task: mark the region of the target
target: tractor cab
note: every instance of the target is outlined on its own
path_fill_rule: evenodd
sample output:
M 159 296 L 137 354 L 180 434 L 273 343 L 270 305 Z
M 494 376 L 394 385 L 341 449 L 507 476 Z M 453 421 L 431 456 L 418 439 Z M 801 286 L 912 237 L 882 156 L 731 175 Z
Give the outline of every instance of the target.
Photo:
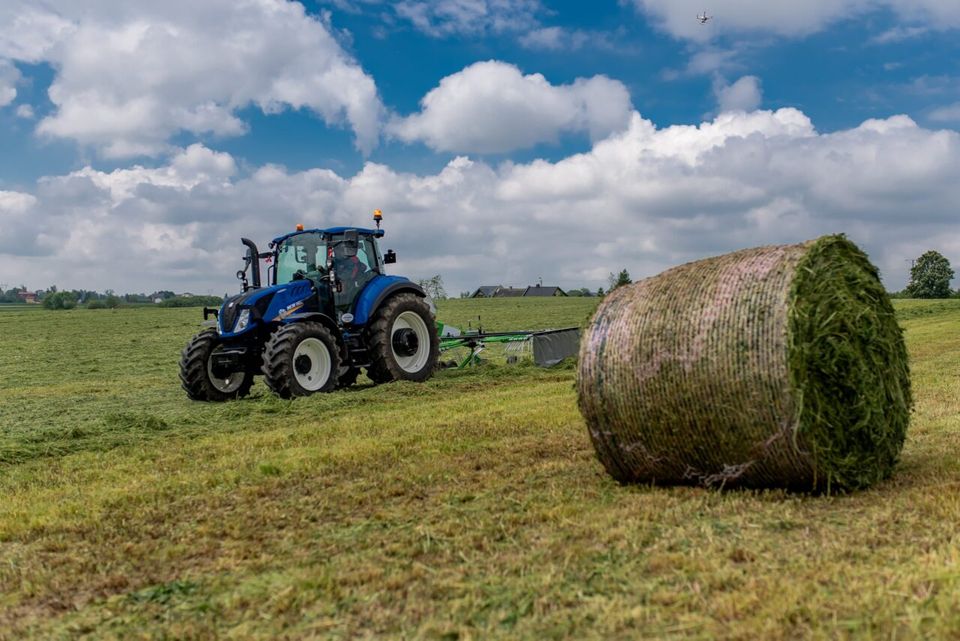
M 370 282 L 380 275 L 385 275 L 385 264 L 396 261 L 394 252 L 388 252 L 386 261 L 379 250 L 377 239 L 385 235 L 382 229 L 339 228 L 300 230 L 277 238 L 271 243 L 273 263 L 268 270 L 268 279 L 271 285 L 278 285 L 306 279 L 311 282 L 323 298 L 327 299 L 339 316 L 351 313 L 359 295 Z

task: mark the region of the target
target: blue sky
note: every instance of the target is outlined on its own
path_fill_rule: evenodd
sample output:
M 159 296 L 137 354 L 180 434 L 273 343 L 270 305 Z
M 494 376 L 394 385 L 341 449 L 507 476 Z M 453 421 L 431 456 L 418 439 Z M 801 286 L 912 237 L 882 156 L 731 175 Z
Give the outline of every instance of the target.
M 960 150 L 960 8 L 943 0 L 861 0 L 777 5 L 754 0 L 701 1 L 629 0 L 589 3 L 542 0 L 254 1 L 169 2 L 167 8 L 133 0 L 114 12 L 106 1 L 0 2 L 0 281 L 123 289 L 230 287 L 235 238 L 248 233 L 271 237 L 302 217 L 315 224 L 365 218 L 373 204 L 395 219 L 411 277 L 442 273 L 453 292 L 483 283 L 525 284 L 541 277 L 568 287 L 602 285 L 607 273 L 625 267 L 641 277 L 679 262 L 751 244 L 800 241 L 823 232 L 843 231 L 868 248 L 893 289 L 903 286 L 906 258 L 933 247 L 960 261 L 960 241 L 951 225 Z M 94 245 L 123 245 L 118 271 Z M 731 175 L 749 151 L 766 159 Z M 468 216 L 484 233 L 448 228 Z M 571 235 L 585 234 L 592 251 L 567 241 Z M 694 18 L 704 8 L 715 18 L 701 27 Z M 881 201 L 872 197 L 893 184 L 902 186 Z M 825 174 L 817 166 L 834 162 L 839 169 Z

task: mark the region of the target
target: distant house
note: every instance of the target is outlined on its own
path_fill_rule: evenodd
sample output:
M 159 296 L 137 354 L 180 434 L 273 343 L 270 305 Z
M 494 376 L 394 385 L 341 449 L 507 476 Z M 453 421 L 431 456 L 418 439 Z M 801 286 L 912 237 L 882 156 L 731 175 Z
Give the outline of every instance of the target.
M 505 287 L 501 285 L 495 286 L 480 286 L 471 296 L 471 298 L 488 298 L 511 297 L 520 297 L 524 295 L 525 289 L 519 288 Z
M 30 304 L 37 304 L 38 302 L 36 293 L 31 292 L 27 291 L 20 291 L 16 293 L 20 299 L 25 303 Z
M 501 285 L 495 286 L 481 286 L 471 294 L 471 298 L 492 298 L 515 297 L 543 297 L 566 296 L 568 295 L 558 287 L 530 286 L 522 288 L 505 287 Z
M 559 287 L 551 287 L 539 285 L 537 286 L 528 286 L 522 295 L 526 297 L 564 297 L 568 295 Z
M 470 297 L 473 298 L 489 298 L 494 297 L 497 290 L 501 288 L 500 284 L 495 286 L 481 286 L 477 288 L 477 290 L 472 293 Z

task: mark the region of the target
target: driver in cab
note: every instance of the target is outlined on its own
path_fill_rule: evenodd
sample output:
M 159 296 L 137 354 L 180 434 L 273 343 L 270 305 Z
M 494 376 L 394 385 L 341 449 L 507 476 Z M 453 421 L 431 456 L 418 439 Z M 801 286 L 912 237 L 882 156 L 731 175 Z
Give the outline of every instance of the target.
M 345 243 L 334 244 L 334 260 L 336 275 L 342 281 L 351 285 L 355 285 L 365 280 L 365 275 L 368 271 L 368 267 L 361 261 L 357 255 L 346 256 Z

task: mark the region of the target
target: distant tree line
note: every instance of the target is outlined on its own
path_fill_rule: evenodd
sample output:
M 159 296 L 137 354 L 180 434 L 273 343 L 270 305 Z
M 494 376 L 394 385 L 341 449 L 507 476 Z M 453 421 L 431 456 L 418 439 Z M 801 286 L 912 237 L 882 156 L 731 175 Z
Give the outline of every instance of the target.
M 81 289 L 61 290 L 55 285 L 32 292 L 21 285 L 6 289 L 0 288 L 0 304 L 17 304 L 25 302 L 24 294 L 33 294 L 36 301 L 48 309 L 60 310 L 80 307 L 90 309 L 112 309 L 124 306 L 155 305 L 163 307 L 187 307 L 207 305 L 219 305 L 222 301 L 222 297 L 208 296 L 178 295 L 174 291 L 162 290 L 149 294 L 141 293 L 118 294 L 109 289 L 104 292 Z
M 565 290 L 567 295 L 571 297 L 589 297 L 596 296 L 598 293 L 586 287 L 572 289 Z M 602 293 L 602 287 L 601 290 Z
M 160 290 L 150 294 L 138 293 L 117 294 L 109 289 L 103 292 L 82 289 L 60 290 L 55 285 L 34 292 L 37 301 L 48 309 L 72 309 L 80 306 L 90 309 L 110 309 L 128 305 L 140 305 L 155 304 L 162 307 L 218 306 L 222 301 L 222 297 L 210 296 L 179 295 L 169 290 Z M 953 290 L 950 286 L 955 274 L 948 259 L 938 252 L 931 249 L 913 261 L 910 274 L 910 282 L 903 291 L 890 294 L 895 298 L 910 298 L 929 299 L 960 298 L 960 290 Z M 598 288 L 596 294 L 587 287 L 566 290 L 568 296 L 603 296 L 609 292 L 633 282 L 628 271 L 625 267 L 616 275 L 611 272 L 608 277 L 608 289 Z M 427 279 L 420 279 L 419 284 L 434 300 L 444 300 L 448 297 L 440 274 Z M 29 291 L 24 285 L 7 289 L 0 288 L 0 304 L 22 303 L 24 299 L 21 294 Z M 471 292 L 460 292 L 460 298 L 470 298 Z
M 19 303 L 23 302 L 19 295 L 20 292 L 28 291 L 26 287 L 20 286 L 22 287 L 14 287 L 5 291 L 0 288 L 0 304 L 6 304 Z

